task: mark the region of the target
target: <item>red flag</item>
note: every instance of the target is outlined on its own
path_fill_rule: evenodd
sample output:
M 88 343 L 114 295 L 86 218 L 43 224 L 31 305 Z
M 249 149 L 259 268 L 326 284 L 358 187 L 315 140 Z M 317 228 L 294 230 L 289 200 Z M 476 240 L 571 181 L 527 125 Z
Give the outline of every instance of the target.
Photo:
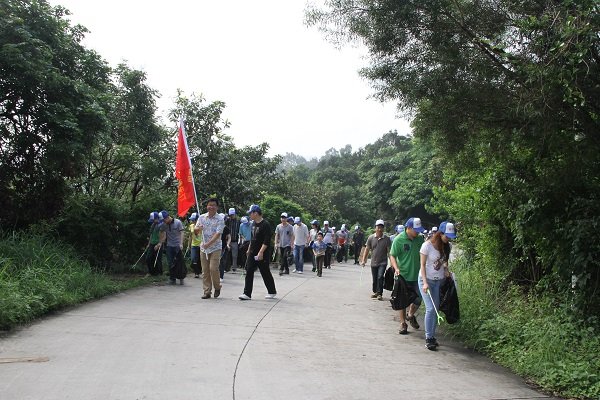
M 182 217 L 186 215 L 190 207 L 194 206 L 196 202 L 195 190 L 192 175 L 191 160 L 189 154 L 186 138 L 183 125 L 183 120 L 180 120 L 179 129 L 177 151 L 175 173 L 175 178 L 179 181 L 178 196 L 178 215 Z

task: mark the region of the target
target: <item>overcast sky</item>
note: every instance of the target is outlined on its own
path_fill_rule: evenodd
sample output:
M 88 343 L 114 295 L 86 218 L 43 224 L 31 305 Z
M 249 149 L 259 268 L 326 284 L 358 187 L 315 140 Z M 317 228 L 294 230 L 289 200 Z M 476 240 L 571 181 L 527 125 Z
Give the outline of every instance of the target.
M 321 156 L 331 147 L 340 148 L 350 143 L 354 150 L 374 141 L 390 130 L 396 129 L 400 134 L 408 134 L 410 129 L 406 120 L 396 118 L 395 103 L 382 104 L 369 97 L 373 92 L 368 83 L 358 76 L 358 69 L 366 65 L 365 50 L 347 46 L 341 50 L 335 49 L 316 28 L 307 28 L 303 22 L 306 0 L 210 0 L 135 1 L 131 0 L 50 0 L 51 4 L 64 6 L 71 11 L 71 21 L 85 26 L 90 30 L 84 42 L 87 47 L 94 49 L 114 67 L 125 59 L 130 67 L 146 71 L 149 85 L 161 93 L 158 105 L 163 116 L 171 106 L 178 87 L 187 94 L 200 93 L 209 101 L 223 100 L 227 105 L 223 116 L 232 123 L 228 132 L 238 146 L 268 142 L 271 147 L 271 155 L 292 152 L 308 158 Z

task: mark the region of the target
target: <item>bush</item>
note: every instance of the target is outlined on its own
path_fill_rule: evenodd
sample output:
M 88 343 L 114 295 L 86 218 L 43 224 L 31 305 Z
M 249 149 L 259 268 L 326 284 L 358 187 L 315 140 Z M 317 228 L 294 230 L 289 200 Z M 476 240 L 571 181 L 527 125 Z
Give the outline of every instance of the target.
M 600 394 L 600 359 L 596 356 L 600 346 L 600 337 L 594 327 L 596 323 L 593 319 L 581 320 L 571 316 L 572 295 L 566 292 L 562 296 L 562 302 L 556 302 L 554 294 L 548 295 L 538 290 L 525 293 L 517 285 L 503 283 L 503 278 L 495 269 L 489 268 L 479 260 L 468 261 L 464 256 L 455 261 L 453 268 L 457 273 L 460 293 L 461 323 L 450 327 L 450 331 L 466 342 L 470 346 L 488 355 L 497 362 L 530 379 L 544 389 L 566 397 L 587 398 L 598 398 Z
M 161 211 L 160 199 L 153 200 L 139 201 L 132 207 L 110 198 L 79 196 L 75 196 L 69 199 L 60 217 L 53 221 L 49 227 L 51 233 L 60 240 L 69 244 L 94 267 L 104 271 L 121 272 L 131 266 L 145 249 L 148 239 L 148 226 L 147 221 L 150 211 Z
M 71 247 L 43 236 L 23 233 L 0 236 L 0 329 L 9 329 L 18 324 L 28 322 L 49 312 L 122 290 L 146 282 L 143 280 L 116 281 L 101 273 L 94 272 L 88 262 L 82 260 Z

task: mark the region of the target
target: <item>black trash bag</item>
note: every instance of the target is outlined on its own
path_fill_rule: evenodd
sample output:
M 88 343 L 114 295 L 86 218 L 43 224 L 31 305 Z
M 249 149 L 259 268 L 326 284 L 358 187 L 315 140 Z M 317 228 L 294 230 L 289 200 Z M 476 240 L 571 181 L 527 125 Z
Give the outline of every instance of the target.
M 402 276 L 398 276 L 394 283 L 390 301 L 391 305 L 394 310 L 401 310 L 407 308 L 411 304 L 419 297 L 413 288 L 407 285 L 405 280 Z
M 460 318 L 459 303 L 457 291 L 455 283 L 453 279 L 450 277 L 445 280 L 445 281 L 440 288 L 440 305 L 439 309 L 444 313 L 446 317 L 446 321 L 450 324 L 458 322 Z
M 183 252 L 179 249 L 173 259 L 172 263 L 169 267 L 169 273 L 170 279 L 184 279 L 187 274 L 187 268 L 185 264 Z
M 385 290 L 392 291 L 394 287 L 394 277 L 395 271 L 393 267 L 389 267 L 385 272 L 384 277 L 384 283 L 383 287 Z
M 248 241 L 243 242 L 238 248 L 238 252 L 237 263 L 240 266 L 245 266 L 246 264 L 247 253 L 250 242 Z

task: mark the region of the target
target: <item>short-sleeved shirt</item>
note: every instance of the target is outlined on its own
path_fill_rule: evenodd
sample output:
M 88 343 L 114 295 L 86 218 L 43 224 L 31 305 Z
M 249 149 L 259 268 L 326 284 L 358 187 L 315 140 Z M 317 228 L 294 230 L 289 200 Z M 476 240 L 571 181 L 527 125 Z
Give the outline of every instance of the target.
M 434 247 L 430 240 L 423 243 L 420 249 L 420 253 L 427 257 L 425 266 L 426 266 L 425 272 L 428 279 L 441 279 L 445 277 L 445 273 L 444 266 L 445 260 L 442 256 L 440 252 Z
M 202 242 L 202 238 L 201 235 L 196 235 L 194 231 L 195 227 L 195 225 L 193 222 L 189 227 L 191 235 L 192 240 L 191 241 L 191 246 L 194 247 L 198 247 L 200 246 Z
M 150 237 L 149 244 L 151 245 L 155 245 L 159 243 L 159 230 L 160 224 L 158 223 L 152 223 L 151 228 L 150 226 L 149 239 Z
M 294 238 L 295 245 L 302 246 L 306 246 L 307 244 L 307 239 L 309 234 L 307 226 L 305 224 L 301 223 L 300 225 L 295 224 L 293 228 Z
M 161 232 L 166 232 L 166 242 L 167 247 L 180 247 L 182 244 L 181 232 L 185 230 L 184 226 L 180 220 L 174 218 L 170 224 L 162 223 L 159 228 Z
M 241 223 L 239 227 L 239 236 L 243 236 L 243 237 L 245 241 L 249 241 L 251 238 L 251 225 L 248 221 L 247 223 Z
M 268 254 L 268 247 L 270 247 L 272 233 L 270 224 L 264 219 L 259 223 L 252 223 L 252 235 L 250 246 L 250 254 L 252 257 L 257 256 L 263 244 L 267 246 L 267 250 L 265 250 L 265 254 Z
M 417 281 L 420 267 L 420 249 L 424 241 L 423 237 L 419 234 L 415 239 L 410 240 L 405 232 L 402 232 L 397 235 L 392 244 L 390 255 L 395 257 L 400 271 L 400 274 L 406 281 L 413 282 Z
M 323 228 L 322 233 L 323 231 L 324 239 L 323 237 L 323 242 L 327 244 L 333 244 L 333 232 L 332 228 Z
M 279 242 L 278 246 L 281 247 L 286 247 L 291 246 L 291 241 L 293 233 L 293 229 L 292 225 L 288 224 L 284 226 L 283 224 L 279 224 L 276 228 L 276 235 L 278 235 Z
M 338 244 L 341 245 L 345 245 L 346 242 L 348 237 L 348 232 L 346 231 L 341 230 L 337 232 L 337 236 Z
M 316 256 L 320 256 L 325 254 L 325 253 L 327 246 L 323 241 L 315 241 L 312 245 L 313 250 L 314 248 L 315 254 Z
M 208 243 L 214 234 L 215 235 L 217 233 L 222 234 L 225 225 L 222 217 L 217 214 L 216 213 L 213 217 L 209 217 L 208 212 L 200 216 L 196 225 L 197 228 L 203 227 L 202 232 L 202 240 L 204 243 Z M 208 254 L 212 253 L 216 251 L 221 251 L 222 247 L 222 243 L 221 240 L 216 240 L 210 247 L 205 249 L 200 250 Z
M 226 226 L 230 229 L 231 238 L 231 242 L 233 243 L 237 243 L 239 239 L 239 228 L 241 224 L 240 220 L 235 217 L 231 217 L 227 219 Z
M 387 264 L 388 260 L 388 256 L 390 252 L 391 246 L 391 242 L 388 236 L 384 234 L 379 239 L 374 233 L 368 237 L 366 244 L 366 249 L 372 251 L 371 260 L 371 266 L 373 267 L 378 266 L 383 264 Z

